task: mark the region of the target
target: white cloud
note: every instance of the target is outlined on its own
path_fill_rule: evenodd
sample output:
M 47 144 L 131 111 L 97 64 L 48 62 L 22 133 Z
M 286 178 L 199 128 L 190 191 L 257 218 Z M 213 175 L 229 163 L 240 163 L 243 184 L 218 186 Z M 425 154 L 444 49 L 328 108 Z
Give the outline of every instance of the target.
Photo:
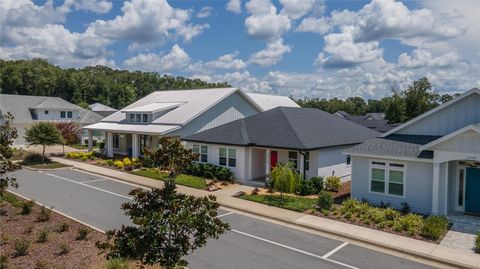
M 160 54 L 152 53 L 144 54 L 142 53 L 134 57 L 128 59 L 124 61 L 124 65 L 129 69 L 138 70 L 144 70 L 160 72 L 166 72 L 180 69 L 186 66 L 190 60 L 190 58 L 188 55 L 179 45 L 175 44 L 172 48 L 169 53 L 164 55 Z
M 338 11 L 334 10 L 330 16 L 320 17 L 307 17 L 302 20 L 295 30 L 295 31 L 300 32 L 311 32 L 320 34 L 324 34 L 330 32 L 336 27 L 344 25 L 348 25 L 353 23 L 356 17 L 356 13 L 348 10 Z
M 197 18 L 205 18 L 210 17 L 213 13 L 214 9 L 211 7 L 202 7 L 200 11 L 197 14 Z
M 212 61 L 206 62 L 199 61 L 189 65 L 188 70 L 194 74 L 197 75 L 201 74 L 204 75 L 208 74 L 212 74 L 216 71 L 221 70 L 237 70 L 246 68 L 247 65 L 246 62 L 241 59 L 236 58 L 239 52 L 232 53 L 223 55 Z
M 48 24 L 65 21 L 65 17 L 68 12 L 70 12 L 70 4 L 66 3 L 56 8 L 52 0 L 47 1 L 44 5 L 37 5 L 29 0 L 13 0 L 11 1 L 2 1 L 0 8 L 0 22 L 3 33 L 3 27 L 41 27 Z
M 74 2 L 74 6 L 76 10 L 81 10 L 90 11 L 99 14 L 103 14 L 107 13 L 112 9 L 113 5 L 111 1 L 105 0 L 78 0 Z
M 239 13 L 241 13 L 241 0 L 228 0 L 230 1 L 226 4 L 226 8 L 227 10 L 238 14 Z
M 264 67 L 273 65 L 280 61 L 285 53 L 291 52 L 292 47 L 283 43 L 283 39 L 279 39 L 275 41 L 268 43 L 266 48 L 255 53 L 250 56 L 249 61 L 251 63 Z
M 194 37 L 198 35 L 208 28 L 208 24 L 193 24 L 190 22 L 191 16 L 191 11 L 171 7 L 165 0 L 133 0 L 128 2 L 124 2 L 122 9 L 122 15 L 117 16 L 111 20 L 98 20 L 89 26 L 97 35 L 108 38 L 118 40 L 127 40 L 139 43 L 147 43 L 160 42 L 178 37 L 182 37 L 185 41 L 189 41 Z
M 290 18 L 294 20 L 298 19 L 309 13 L 313 10 L 318 14 L 323 13 L 325 7 L 323 1 L 317 0 L 304 0 L 300 1 L 296 0 L 279 0 L 283 7 L 280 14 L 285 14 Z
M 415 68 L 426 67 L 435 67 L 440 68 L 451 67 L 461 59 L 458 53 L 454 51 L 449 52 L 445 54 L 435 57 L 428 51 L 420 49 L 416 49 L 409 55 L 406 53 L 402 53 L 398 58 L 398 62 L 401 67 Z
M 291 26 L 291 21 L 287 15 L 283 14 L 277 14 L 277 8 L 268 0 L 250 0 L 246 5 L 247 10 L 251 15 L 245 19 L 245 25 L 247 29 L 247 34 L 252 37 L 264 40 L 268 40 L 270 41 L 278 39 L 286 32 L 290 30 Z

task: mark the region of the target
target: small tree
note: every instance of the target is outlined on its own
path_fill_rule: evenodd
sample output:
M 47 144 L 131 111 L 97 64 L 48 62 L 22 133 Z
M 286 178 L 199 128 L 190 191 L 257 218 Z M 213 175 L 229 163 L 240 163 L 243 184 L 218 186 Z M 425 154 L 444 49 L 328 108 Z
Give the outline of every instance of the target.
M 82 133 L 80 126 L 76 123 L 72 121 L 59 121 L 54 123 L 56 128 L 58 129 L 63 139 L 63 144 L 62 142 L 63 150 L 63 155 L 65 155 L 65 145 L 69 145 L 73 144 L 78 140 L 78 136 Z
M 178 138 L 168 137 L 159 137 L 159 149 L 145 148 L 143 153 L 152 161 L 154 166 L 170 171 L 170 176 L 173 177 L 183 172 L 192 162 L 198 158 L 197 155 L 183 145 Z
M 60 132 L 53 123 L 49 122 L 40 122 L 33 125 L 26 130 L 25 138 L 29 145 L 39 145 L 43 146 L 42 157 L 42 163 L 44 163 L 45 157 L 45 150 L 46 146 L 58 144 L 62 144 L 63 142 Z
M 131 218 L 135 226 L 124 226 L 119 230 L 107 231 L 108 242 L 97 242 L 97 247 L 107 251 L 107 258 L 118 258 L 138 260 L 147 265 L 159 265 L 165 268 L 174 268 L 187 265 L 187 261 L 181 258 L 196 249 L 204 246 L 209 238 L 217 238 L 228 230 L 229 226 L 217 217 L 219 204 L 214 196 L 203 197 L 199 198 L 177 193 L 175 187 L 174 179 L 167 179 L 163 189 L 154 189 L 150 191 L 141 189 L 134 189 L 130 193 L 133 197 L 133 201 L 122 205 L 125 214 Z
M 7 176 L 7 173 L 12 172 L 20 168 L 12 162 L 11 159 L 13 151 L 11 147 L 13 143 L 15 138 L 18 136 L 16 128 L 12 126 L 14 119 L 13 114 L 8 113 L 0 117 L 0 122 L 2 123 L 0 126 L 0 196 L 3 196 L 9 184 L 17 189 L 18 185 L 14 177 Z
M 292 164 L 290 163 L 285 164 L 279 163 L 273 169 L 270 175 L 271 179 L 271 182 L 273 189 L 280 192 L 282 198 L 284 192 L 291 193 L 295 192 L 297 183 L 298 183 L 299 177 L 298 173 L 292 168 Z

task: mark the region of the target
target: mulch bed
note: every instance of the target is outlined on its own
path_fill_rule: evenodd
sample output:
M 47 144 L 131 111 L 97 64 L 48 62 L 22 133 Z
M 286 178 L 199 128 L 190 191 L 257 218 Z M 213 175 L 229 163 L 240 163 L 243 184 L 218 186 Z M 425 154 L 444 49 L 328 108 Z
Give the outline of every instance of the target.
M 13 206 L 7 202 L 1 202 L 0 231 L 0 241 L 1 255 L 8 257 L 8 268 L 36 268 L 38 263 L 46 264 L 46 268 L 103 268 L 105 262 L 105 258 L 95 246 L 96 241 L 103 241 L 107 238 L 104 234 L 89 228 L 89 232 L 86 240 L 76 240 L 77 235 L 80 228 L 85 226 L 61 215 L 51 211 L 50 218 L 48 221 L 42 222 L 37 221 L 37 213 L 41 210 L 40 206 L 35 205 L 32 212 L 28 215 L 20 215 L 21 209 Z M 27 255 L 23 256 L 15 257 L 14 240 L 23 239 L 30 241 Z M 38 234 L 45 229 L 49 229 L 48 241 L 43 243 L 37 243 Z M 61 244 L 66 244 L 69 248 L 69 252 L 63 256 L 59 254 Z M 58 232 L 58 226 L 62 223 L 67 223 L 69 227 L 68 231 L 62 232 Z

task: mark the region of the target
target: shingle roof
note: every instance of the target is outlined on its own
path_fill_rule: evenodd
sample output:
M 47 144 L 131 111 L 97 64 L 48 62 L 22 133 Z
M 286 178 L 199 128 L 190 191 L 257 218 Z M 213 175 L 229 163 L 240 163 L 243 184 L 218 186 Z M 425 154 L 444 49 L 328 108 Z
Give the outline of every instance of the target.
M 76 105 L 66 101 L 58 97 L 43 97 L 44 100 L 35 106 L 29 108 L 44 109 L 59 109 L 72 110 L 76 110 L 81 109 L 80 107 Z M 37 98 L 41 98 L 40 96 L 36 96 Z
M 83 109 L 80 112 L 80 116 L 78 122 L 79 124 L 84 125 L 93 124 L 101 121 L 104 117 L 101 115 L 89 110 Z
M 199 141 L 208 143 L 238 145 L 253 145 L 265 147 L 306 150 L 310 150 L 320 148 L 361 143 L 367 140 L 379 136 L 379 133 L 328 113 L 317 109 L 285 107 L 279 107 L 271 110 L 225 124 L 184 138 L 184 140 L 195 141 Z
M 429 151 L 422 151 L 420 147 L 433 141 L 439 138 L 439 136 L 411 135 L 404 135 L 397 134 L 382 138 L 378 138 L 372 139 L 348 149 L 344 152 L 347 154 L 356 155 L 363 155 L 386 156 L 410 158 L 416 158 L 433 159 L 433 152 Z

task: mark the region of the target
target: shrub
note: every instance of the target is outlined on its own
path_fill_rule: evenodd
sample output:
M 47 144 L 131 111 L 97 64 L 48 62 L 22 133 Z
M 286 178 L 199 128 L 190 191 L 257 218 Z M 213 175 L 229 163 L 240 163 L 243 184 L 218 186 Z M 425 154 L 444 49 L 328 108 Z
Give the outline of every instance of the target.
M 389 207 L 389 208 L 384 209 L 385 219 L 389 221 L 393 221 L 397 219 L 400 215 L 400 212 L 394 209 Z
M 475 239 L 475 251 L 476 253 L 480 253 L 480 231 L 478 231 Z
M 105 147 L 105 142 L 103 141 L 101 141 L 97 143 L 98 146 L 100 150 L 103 150 Z
M 327 177 L 325 181 L 325 190 L 333 192 L 337 192 L 341 189 L 342 185 L 340 178 L 335 176 L 329 176 L 331 177 Z
M 380 203 L 380 208 L 387 209 L 385 208 L 389 208 L 391 207 L 391 203 L 389 202 L 383 202 L 383 199 Z
M 323 190 L 324 186 L 323 182 L 323 178 L 321 177 L 312 177 L 309 179 L 314 189 L 316 194 Z
M 58 254 L 59 256 L 68 254 L 70 250 L 69 246 L 66 244 L 60 244 L 59 246 L 59 250 Z
M 106 164 L 109 166 L 113 166 L 114 165 L 114 161 L 110 159 L 108 159 L 107 161 L 106 159 Z
M 402 202 L 401 205 L 402 207 L 400 211 L 403 214 L 401 215 L 405 215 L 411 213 L 411 208 L 409 204 L 407 203 L 409 202 Z
M 421 234 L 424 237 L 428 239 L 434 240 L 438 240 L 445 232 L 448 227 L 448 221 L 445 217 L 439 216 L 429 216 L 424 220 L 422 229 Z
M 214 178 L 221 181 L 232 181 L 233 178 L 233 174 L 229 168 L 216 165 L 208 163 L 202 163 L 194 162 L 185 169 L 184 173 L 190 175 L 207 178 Z
M 372 207 L 369 212 L 370 215 L 372 220 L 377 224 L 383 223 L 386 219 L 385 216 L 384 211 L 378 208 Z
M 78 233 L 76 239 L 77 240 L 86 240 L 86 238 L 90 231 L 86 228 L 85 227 L 81 227 L 78 231 Z
M 30 153 L 23 157 L 22 164 L 27 165 L 43 164 L 42 163 L 42 154 L 36 153 Z M 50 163 L 51 161 L 52 160 L 46 157 L 45 159 L 45 163 Z
M 399 217 L 395 222 L 393 228 L 396 231 L 404 231 L 408 233 L 410 235 L 414 235 L 418 234 L 421 230 L 423 222 L 423 220 L 421 216 L 414 214 L 409 213 L 409 214 Z
M 332 206 L 333 202 L 333 197 L 331 193 L 327 192 L 322 190 L 322 191 L 319 192 L 319 195 L 317 203 L 317 209 L 322 210 L 330 210 Z
M 31 214 L 34 205 L 34 201 L 32 200 L 24 202 L 23 202 L 21 206 L 21 214 L 23 215 L 27 215 Z
M 141 163 L 142 166 L 148 168 L 152 168 L 154 167 L 154 163 L 152 159 L 148 156 L 144 156 L 139 159 Z
M 113 165 L 117 168 L 119 169 L 123 169 L 124 167 L 124 165 L 122 161 L 118 160 L 116 161 L 115 161 Z
M 127 157 L 123 159 L 123 162 L 124 166 L 131 166 L 132 165 L 132 161 Z
M 48 264 L 47 261 L 43 260 L 37 260 L 35 264 L 35 269 L 44 269 L 48 268 Z
M 217 180 L 224 181 L 232 181 L 233 177 L 233 174 L 230 169 L 223 167 L 219 168 L 221 169 L 217 169 L 215 175 L 214 175 Z
M 47 241 L 48 240 L 49 232 L 47 229 L 44 229 L 40 231 L 37 238 L 37 242 L 39 243 L 43 243 Z
M 24 256 L 28 254 L 28 249 L 30 245 L 30 241 L 23 239 L 18 239 L 14 241 L 14 248 L 15 252 L 14 255 L 15 257 Z
M 306 180 L 299 180 L 299 184 L 297 186 L 297 193 L 302 196 L 305 196 L 310 195 L 315 193 L 315 189 L 314 189 L 313 185 L 310 180 L 304 179 Z
M 42 206 L 40 210 L 37 214 L 37 221 L 40 222 L 45 222 L 51 219 L 50 218 L 51 211 L 46 208 L 47 207 Z
M 0 269 L 7 269 L 8 267 L 8 257 L 2 254 L 1 256 L 0 254 Z
M 129 269 L 129 266 L 128 261 L 127 261 L 123 259 L 117 258 L 115 259 L 109 259 L 106 264 L 105 269 Z
M 59 224 L 59 225 L 56 230 L 56 231 L 60 233 L 65 232 L 69 230 L 69 226 L 68 223 L 62 222 L 64 223 Z

